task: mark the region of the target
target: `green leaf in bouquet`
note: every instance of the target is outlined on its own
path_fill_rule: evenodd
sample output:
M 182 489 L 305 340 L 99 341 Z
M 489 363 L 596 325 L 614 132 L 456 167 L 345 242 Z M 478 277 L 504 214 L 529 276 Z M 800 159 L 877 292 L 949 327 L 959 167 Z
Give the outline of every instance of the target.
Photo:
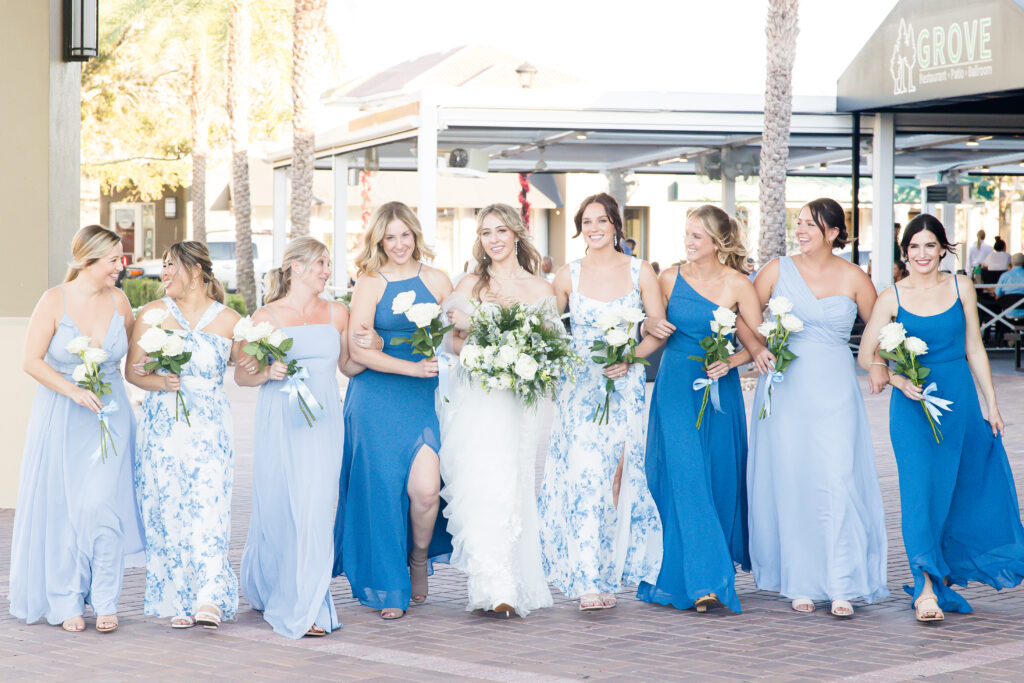
M 286 353 L 291 350 L 294 342 L 293 338 L 287 338 L 280 344 L 279 348 L 281 351 Z
M 255 356 L 259 348 L 258 344 L 254 342 L 250 342 L 243 346 L 242 351 L 248 354 Z
M 395 337 L 390 340 L 390 345 L 398 345 L 407 343 L 411 343 L 412 340 L 407 337 Z
M 891 361 L 900 362 L 901 360 L 899 356 L 896 353 L 882 349 L 878 350 L 879 355 L 883 358 Z
M 160 367 L 160 360 L 153 360 L 148 362 L 144 365 L 144 369 L 150 372 Z
M 706 358 L 704 357 L 700 357 L 692 355 L 691 354 L 688 358 L 688 359 L 703 363 L 705 362 Z
M 178 358 L 180 363 L 183 364 L 187 363 L 191 359 L 192 351 L 186 351 L 179 355 Z
M 704 337 L 700 342 L 701 348 L 707 351 L 713 348 L 715 344 L 715 339 L 711 337 Z
M 925 367 L 921 367 L 917 372 L 917 376 L 919 380 L 924 380 L 930 373 L 930 369 Z

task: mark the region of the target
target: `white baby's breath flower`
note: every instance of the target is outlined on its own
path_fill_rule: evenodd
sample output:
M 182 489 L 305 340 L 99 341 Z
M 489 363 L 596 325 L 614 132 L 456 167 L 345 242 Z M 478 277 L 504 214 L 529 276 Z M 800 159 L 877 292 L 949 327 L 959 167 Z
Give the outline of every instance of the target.
M 786 313 L 780 316 L 780 322 L 785 329 L 790 332 L 799 332 L 803 330 L 804 326 L 802 320 L 790 313 Z
M 628 343 L 629 337 L 626 332 L 620 329 L 614 328 L 606 331 L 604 338 L 607 344 L 614 347 L 620 347 L 625 345 Z
M 638 324 L 643 321 L 646 317 L 642 309 L 634 307 L 625 307 L 619 310 L 619 317 L 623 320 L 629 323 Z
M 406 317 L 419 328 L 424 328 L 429 326 L 432 320 L 439 316 L 441 312 L 441 307 L 435 303 L 425 302 L 424 303 L 414 304 L 405 312 Z
M 621 318 L 616 313 L 610 312 L 605 312 L 598 316 L 597 325 L 601 330 L 608 330 L 617 326 L 621 322 Z
M 74 355 L 78 355 L 90 346 L 91 339 L 86 336 L 80 336 L 74 338 L 67 343 L 65 350 Z
M 412 306 L 415 300 L 416 295 L 414 290 L 407 290 L 396 295 L 392 302 L 392 312 L 396 315 L 400 315 L 406 313 Z
M 784 297 L 774 297 L 769 300 L 768 307 L 772 315 L 779 316 L 791 312 L 793 308 L 793 304 L 789 300 Z
M 271 345 L 275 347 L 279 347 L 288 337 L 283 331 L 279 329 L 275 329 L 267 338 L 267 342 Z
M 108 352 L 102 348 L 90 347 L 83 352 L 83 360 L 87 363 L 98 364 L 107 360 L 109 356 Z
M 928 350 L 927 344 L 921 339 L 917 337 L 910 336 L 905 339 L 905 344 L 907 351 L 917 356 L 927 354 Z
M 904 327 L 901 323 L 895 322 L 890 322 L 882 328 L 879 334 L 879 343 L 882 349 L 892 353 L 906 338 L 906 332 Z
M 167 318 L 169 314 L 167 310 L 163 308 L 152 308 L 144 313 L 141 321 L 150 326 L 159 326 Z
M 72 377 L 75 383 L 81 383 L 86 380 L 86 376 L 88 372 L 88 367 L 84 364 L 80 364 L 75 367 L 73 372 Z
M 153 354 L 161 351 L 167 341 L 168 333 L 158 327 L 151 327 L 142 334 L 137 344 L 148 354 Z
M 240 319 L 236 324 L 233 331 L 233 337 L 235 341 L 248 341 L 248 334 L 253 326 L 252 318 L 247 316 Z
M 185 339 L 181 336 L 176 334 L 168 335 L 165 343 L 161 350 L 164 356 L 171 357 L 177 356 L 184 352 L 185 344 Z
M 771 333 L 775 331 L 776 327 L 776 323 L 772 321 L 766 321 L 757 327 L 758 333 L 767 338 Z
M 528 355 L 523 354 L 519 356 L 514 367 L 514 372 L 520 377 L 527 382 L 531 381 L 535 378 L 538 368 L 538 364 L 535 359 Z

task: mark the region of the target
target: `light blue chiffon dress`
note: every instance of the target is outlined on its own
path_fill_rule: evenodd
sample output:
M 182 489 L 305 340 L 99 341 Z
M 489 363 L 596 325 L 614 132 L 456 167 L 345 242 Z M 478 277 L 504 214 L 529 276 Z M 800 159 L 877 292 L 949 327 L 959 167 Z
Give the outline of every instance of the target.
M 990 424 L 982 416 L 977 393 L 965 352 L 966 322 L 956 283 L 957 299 L 949 309 L 933 316 L 917 316 L 899 306 L 896 322 L 902 323 L 908 335 L 921 338 L 928 346 L 928 352 L 919 359 L 931 371 L 924 384 L 936 383 L 935 396 L 952 401 L 951 412 L 941 411 L 941 442 L 937 444 L 921 404 L 906 398 L 900 391 L 892 390 L 890 401 L 890 436 L 898 466 L 904 543 L 915 585 L 904 589 L 916 599 L 922 591 L 925 572 L 929 575 L 940 606 L 945 611 L 973 612 L 968 602 L 944 582 L 964 586 L 970 581 L 979 581 L 997 589 L 1015 586 L 1024 581 L 1024 536 L 1014 482 L 1001 436 L 993 436 Z
M 260 389 L 255 415 L 254 472 L 251 519 L 241 566 L 241 591 L 246 599 L 280 635 L 300 639 L 314 624 L 328 632 L 341 627 L 329 588 L 334 545 L 332 526 L 344 433 L 339 389 L 336 376 L 340 349 L 340 334 L 332 323 L 282 327 L 270 311 L 275 323 L 295 341 L 286 359 L 295 361 L 310 374 L 304 381 L 324 410 L 311 428 L 289 403 L 288 380 L 268 381 Z
M 350 381 L 344 408 L 345 428 L 344 461 L 340 478 L 338 511 L 335 521 L 335 576 L 345 572 L 355 598 L 372 609 L 407 609 L 412 598 L 408 558 L 413 548 L 409 513 L 408 478 L 415 456 L 426 446 L 440 453 L 440 428 L 434 402 L 438 378 L 420 378 L 366 369 Z M 437 302 L 419 275 L 407 279 L 388 282 L 375 310 L 374 329 L 384 340 L 383 353 L 405 360 L 420 361 L 409 343 L 391 345 L 393 337 L 409 337 L 417 328 L 405 315 L 392 313 L 392 301 L 400 292 L 415 291 L 415 303 Z M 447 562 L 453 549 L 442 499 L 428 551 L 429 562 Z
M 784 296 L 793 303 L 792 313 L 804 322 L 804 330 L 789 337 L 791 350 L 798 356 L 785 371 L 783 380 L 772 388 L 772 416 L 759 420 L 764 377 L 760 378 L 749 424 L 748 489 L 751 564 L 758 589 L 779 592 L 790 599 L 805 598 L 824 601 L 862 599 L 869 603 L 887 596 L 886 579 L 887 543 L 882 502 L 865 408 L 848 340 L 858 311 L 855 302 L 846 296 L 814 297 L 790 257 L 781 257 L 773 297 Z
M 106 406 L 118 406 L 108 419 L 116 454 L 100 460 L 100 431 L 98 415 L 41 384 L 37 389 L 26 435 L 13 533 L 9 597 L 11 614 L 30 623 L 44 619 L 53 625 L 82 614 L 87 603 L 97 615 L 116 614 L 124 566 L 141 566 L 144 560 L 141 524 L 136 505 L 132 479 L 135 421 L 120 372 L 120 362 L 129 347 L 122 314 L 115 312 L 101 341 L 110 358 L 100 368 L 113 393 L 103 398 Z M 68 342 L 82 334 L 65 310 L 43 360 L 69 380 L 80 359 L 64 350 Z
M 667 343 L 651 399 L 646 456 L 646 477 L 664 527 L 663 559 L 656 583 L 641 583 L 637 591 L 637 599 L 688 609 L 697 598 L 713 592 L 731 611 L 740 612 L 740 605 L 735 589 L 735 565 L 749 571 L 746 487 L 747 434 L 745 410 L 738 372 L 732 369 L 717 382 L 722 413 L 715 410 L 710 400 L 705 409 L 700 430 L 695 426 L 704 393 L 693 389 L 694 380 L 707 377 L 702 364 L 689 357 L 705 355 L 699 341 L 710 334 L 710 322 L 718 306 L 699 294 L 678 274 L 667 306 L 667 318 L 676 328 Z

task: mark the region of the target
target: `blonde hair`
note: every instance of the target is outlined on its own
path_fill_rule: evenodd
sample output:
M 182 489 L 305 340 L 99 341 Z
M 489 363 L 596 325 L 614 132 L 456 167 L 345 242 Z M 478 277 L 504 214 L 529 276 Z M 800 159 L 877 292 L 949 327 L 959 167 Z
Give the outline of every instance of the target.
M 75 280 L 82 270 L 102 258 L 112 247 L 120 242 L 120 237 L 114 232 L 100 225 L 93 224 L 82 228 L 75 235 L 72 242 L 72 255 L 74 260 L 69 266 L 64 282 L 69 282 Z
M 720 262 L 742 273 L 747 252 L 743 242 L 742 231 L 737 221 L 720 208 L 709 204 L 705 204 L 695 209 L 687 216 L 687 220 L 694 219 L 699 221 L 717 249 Z
M 306 269 L 319 257 L 324 254 L 329 253 L 325 244 L 310 236 L 300 236 L 290 241 L 284 252 L 281 266 L 270 270 L 266 275 L 267 291 L 264 301 L 269 303 L 282 298 L 289 293 L 291 285 L 292 264 L 297 263 L 304 265 Z
M 415 212 L 402 202 L 392 201 L 378 207 L 371 217 L 368 229 L 364 236 L 363 247 L 356 261 L 359 275 L 367 274 L 374 275 L 388 262 L 382 245 L 387 225 L 395 220 L 399 220 L 407 226 L 414 235 L 415 242 L 412 257 L 415 261 L 434 258 L 434 253 L 424 242 L 421 226 Z
M 517 241 L 516 260 L 528 273 L 535 274 L 539 268 L 540 254 L 534 246 L 519 213 L 508 204 L 496 203 L 485 207 L 477 214 L 477 236 L 472 248 L 472 254 L 477 264 L 474 273 L 479 278 L 473 289 L 473 297 L 478 297 L 481 291 L 489 287 L 491 278 L 490 269 L 492 262 L 482 244 L 480 233 L 482 229 L 484 219 L 489 215 L 493 214 L 500 219 L 503 225 L 514 233 Z
M 182 241 L 172 245 L 164 252 L 163 259 L 168 259 L 191 273 L 194 268 L 198 266 L 205 293 L 207 297 L 220 303 L 224 303 L 226 294 L 224 286 L 214 275 L 212 268 L 212 263 L 207 245 L 198 241 Z

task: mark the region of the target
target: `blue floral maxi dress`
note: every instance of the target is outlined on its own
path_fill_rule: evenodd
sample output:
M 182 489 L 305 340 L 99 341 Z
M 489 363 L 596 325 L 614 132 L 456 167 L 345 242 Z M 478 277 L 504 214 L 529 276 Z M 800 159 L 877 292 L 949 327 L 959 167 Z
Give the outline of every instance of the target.
M 341 627 L 329 588 L 334 547 L 331 514 L 337 501 L 337 487 L 344 434 L 337 374 L 341 335 L 333 324 L 313 324 L 280 328 L 295 341 L 287 356 L 309 372 L 305 383 L 324 410 L 311 428 L 290 406 L 287 380 L 268 381 L 261 387 L 255 413 L 254 474 L 251 519 L 241 566 L 242 593 L 253 608 L 263 612 L 263 619 L 279 634 L 297 640 L 315 624 L 328 632 Z
M 621 591 L 624 585 L 657 581 L 662 555 L 662 525 L 646 482 L 644 460 L 645 430 L 645 367 L 634 364 L 624 378 L 615 381 L 617 391 L 612 396 L 608 424 L 597 424 L 591 420 L 606 396 L 603 367 L 591 361 L 590 345 L 604 334 L 596 323 L 600 314 L 623 307 L 642 308 L 639 283 L 641 261 L 634 259 L 631 264 L 632 291 L 608 303 L 583 296 L 579 291 L 580 260 L 570 263 L 572 290 L 569 297 L 573 350 L 583 358 L 574 379 L 562 381 L 558 392 L 543 481 L 538 501 L 543 564 L 548 580 L 570 599 L 593 593 Z M 613 481 L 620 459 L 624 465 L 617 507 L 613 497 Z
M 193 354 L 181 373 L 181 385 L 189 415 L 190 427 L 182 414 L 176 419 L 176 391 L 148 391 L 141 407 L 137 447 L 136 492 L 146 532 L 146 569 L 145 614 L 161 617 L 193 615 L 201 605 L 216 605 L 225 619 L 233 619 L 238 607 L 238 582 L 229 562 L 230 512 L 233 477 L 233 434 L 230 408 L 222 385 L 232 341 L 220 335 L 203 331 L 225 307 L 213 301 L 193 330 L 172 299 L 166 296 L 162 302 L 184 332 L 185 350 Z
M 921 338 L 929 347 L 920 362 L 931 371 L 924 384 L 936 383 L 935 396 L 952 401 L 951 412 L 941 412 L 942 443 L 936 443 L 920 402 L 911 401 L 895 389 L 891 392 L 889 430 L 898 467 L 904 543 L 914 581 L 913 587 L 904 587 L 916 600 L 923 588 L 924 574 L 929 574 L 940 607 L 946 611 L 971 612 L 970 603 L 944 582 L 965 586 L 970 581 L 980 581 L 997 589 L 1019 585 L 1024 578 L 1024 539 L 1014 481 L 1001 436 L 994 436 L 987 421 L 982 416 L 976 389 L 965 355 L 965 318 L 957 284 L 957 300 L 947 311 L 931 316 L 917 316 L 899 307 L 896 321 L 904 325 L 908 335 Z
M 100 461 L 100 430 L 97 414 L 42 385 L 37 388 L 27 432 L 22 462 L 12 541 L 9 596 L 11 614 L 30 623 L 43 619 L 53 625 L 82 614 L 87 603 L 97 615 L 116 614 L 124 566 L 141 566 L 142 534 L 132 484 L 134 418 L 118 365 L 129 347 L 123 316 L 115 311 L 101 345 L 110 355 L 100 370 L 114 392 L 104 400 L 107 407 L 116 402 L 117 410 L 108 417 L 117 455 L 109 454 L 106 463 Z M 80 359 L 64 350 L 69 341 L 82 334 L 65 310 L 43 360 L 69 380 Z

